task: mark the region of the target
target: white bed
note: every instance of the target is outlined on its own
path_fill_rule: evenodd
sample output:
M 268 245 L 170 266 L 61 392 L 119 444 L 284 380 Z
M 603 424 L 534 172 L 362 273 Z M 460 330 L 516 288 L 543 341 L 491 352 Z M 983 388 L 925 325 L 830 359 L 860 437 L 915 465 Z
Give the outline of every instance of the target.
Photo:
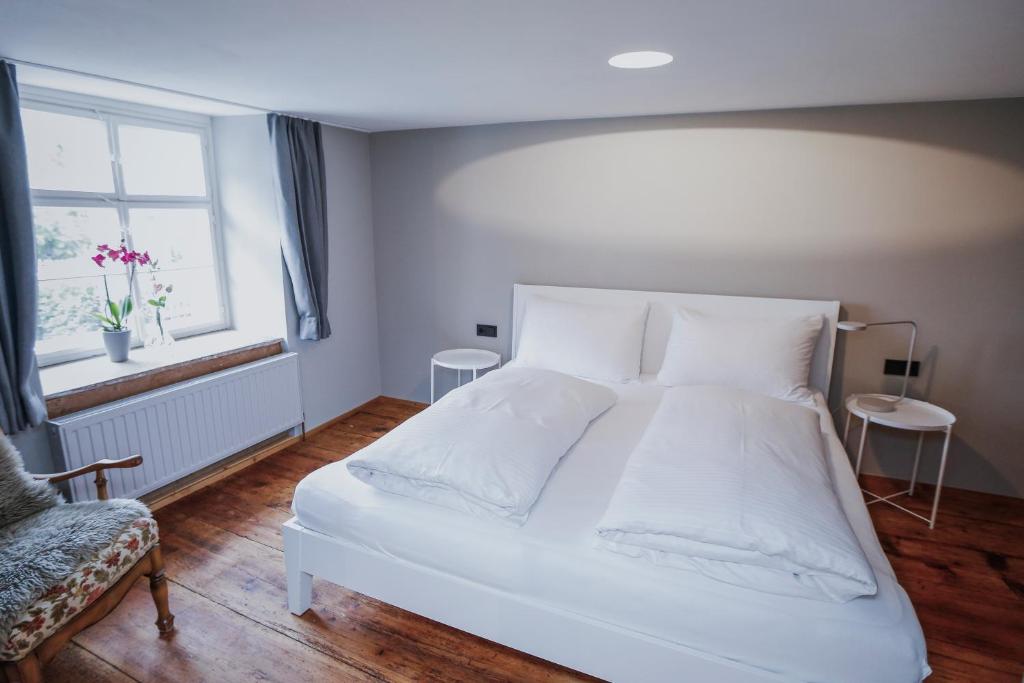
M 819 391 L 814 398 L 827 437 L 830 465 L 841 503 L 877 577 L 878 594 L 843 604 L 776 596 L 715 581 L 695 573 L 655 565 L 595 548 L 594 527 L 604 511 L 628 457 L 650 419 L 663 391 L 647 374 L 638 383 L 610 384 L 620 401 L 594 423 L 554 471 L 524 526 L 514 528 L 377 490 L 355 479 L 340 462 L 318 470 L 300 483 L 294 501 L 295 518 L 284 525 L 290 609 L 299 614 L 309 606 L 310 576 L 316 575 L 412 611 L 561 664 L 610 680 L 674 681 L 683 680 L 748 681 L 762 680 L 915 681 L 928 673 L 920 626 L 878 543 L 850 467 Z M 836 302 L 797 302 L 689 295 L 645 295 L 650 300 L 676 304 L 679 296 L 693 297 L 714 311 L 731 303 L 790 313 L 821 312 L 829 319 L 818 348 L 830 360 L 837 308 Z M 642 367 L 647 373 L 661 365 L 656 351 L 647 352 L 668 329 L 653 306 Z M 530 287 L 550 295 L 596 299 L 640 294 Z M 814 386 L 826 389 L 831 365 L 815 357 Z M 517 287 L 516 306 L 521 304 L 525 288 Z

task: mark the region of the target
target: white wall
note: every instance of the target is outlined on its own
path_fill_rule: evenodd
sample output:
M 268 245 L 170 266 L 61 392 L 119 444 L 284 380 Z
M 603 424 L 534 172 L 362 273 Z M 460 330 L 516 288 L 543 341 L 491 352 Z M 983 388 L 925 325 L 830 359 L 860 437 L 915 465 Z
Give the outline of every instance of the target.
M 282 284 L 283 266 L 280 254 L 279 220 L 274 190 L 274 159 L 265 116 L 232 116 L 213 118 L 213 137 L 219 200 L 218 215 L 229 305 L 233 327 L 253 336 L 271 338 L 286 337 L 285 294 Z
M 944 405 L 958 414 L 948 484 L 1024 496 L 1024 463 L 1018 446 L 1024 438 L 1024 318 L 1020 306 L 1024 271 L 1024 99 L 502 125 L 374 134 L 371 141 L 383 390 L 385 394 L 425 401 L 429 394 L 428 358 L 439 349 L 472 345 L 508 353 L 513 282 L 841 300 L 846 317 L 862 320 L 916 319 L 921 327 L 918 357 L 924 368 L 911 393 Z M 898 389 L 898 382 L 881 375 L 883 359 L 905 353 L 905 330 L 884 328 L 840 339 L 831 402 L 837 409 L 846 392 Z M 868 467 L 898 476 L 908 475 L 914 444 L 912 435 L 884 435 L 880 429 L 871 442 L 881 459 Z M 922 467 L 933 478 L 940 442 L 928 440 Z M 498 323 L 498 341 L 474 337 L 476 322 Z

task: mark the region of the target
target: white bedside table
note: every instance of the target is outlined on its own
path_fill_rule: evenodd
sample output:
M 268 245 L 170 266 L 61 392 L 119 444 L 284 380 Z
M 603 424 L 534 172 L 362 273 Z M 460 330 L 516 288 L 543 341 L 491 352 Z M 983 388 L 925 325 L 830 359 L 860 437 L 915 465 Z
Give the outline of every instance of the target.
M 872 498 L 868 503 L 884 502 L 928 523 L 930 528 L 934 528 L 942 487 L 952 429 L 956 419 L 952 413 L 938 406 L 922 401 L 906 398 L 898 404 L 894 411 L 883 413 L 866 410 L 857 404 L 857 395 L 852 395 L 846 399 L 845 405 L 848 412 L 843 441 L 845 445 L 848 438 L 852 416 L 857 416 L 863 421 L 857 454 L 855 473 L 859 477 L 868 426 L 873 423 L 894 428 L 919 432 L 919 436 L 909 488 L 887 496 L 880 496 L 864 489 L 864 493 Z M 945 432 L 945 437 L 930 518 L 925 517 L 890 500 L 903 495 L 913 496 L 915 487 L 924 436 L 926 432 Z M 891 398 L 897 397 L 880 394 L 864 394 L 868 396 Z
M 462 371 L 472 371 L 472 378 L 476 380 L 478 371 L 497 366 L 501 367 L 501 358 L 499 354 L 490 351 L 478 349 L 452 349 L 436 353 L 431 360 L 431 405 L 435 399 L 435 368 L 440 367 L 458 370 L 458 385 L 462 386 Z

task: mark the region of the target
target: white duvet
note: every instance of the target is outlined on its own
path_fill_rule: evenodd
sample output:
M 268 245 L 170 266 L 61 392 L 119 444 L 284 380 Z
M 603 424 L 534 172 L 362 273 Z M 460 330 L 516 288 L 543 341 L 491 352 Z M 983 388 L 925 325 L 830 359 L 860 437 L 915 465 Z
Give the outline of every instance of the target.
M 616 393 L 607 387 L 549 370 L 508 367 L 490 373 L 448 394 L 431 407 L 408 420 L 346 460 L 348 470 L 357 478 L 379 489 L 482 516 L 495 516 L 516 524 L 523 524 L 555 465 L 584 432 L 591 421 L 616 403 Z
M 818 414 L 812 408 L 736 389 L 700 386 L 668 389 L 642 439 L 633 452 L 597 531 L 599 547 L 669 566 L 696 571 L 719 580 L 765 592 L 843 602 L 877 592 L 874 575 L 840 507 L 829 476 Z

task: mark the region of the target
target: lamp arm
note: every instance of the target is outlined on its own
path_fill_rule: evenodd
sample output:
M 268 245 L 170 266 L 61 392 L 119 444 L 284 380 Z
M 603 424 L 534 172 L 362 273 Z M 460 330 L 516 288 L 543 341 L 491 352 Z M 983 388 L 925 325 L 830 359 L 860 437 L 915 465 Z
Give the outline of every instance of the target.
M 888 325 L 898 325 L 903 324 L 910 325 L 912 328 L 910 339 L 906 366 L 900 400 L 903 400 L 906 396 L 911 371 L 911 367 L 916 340 L 917 332 L 917 327 L 916 322 L 909 320 L 903 321 L 896 321 L 876 323 L 868 323 L 866 327 Z

